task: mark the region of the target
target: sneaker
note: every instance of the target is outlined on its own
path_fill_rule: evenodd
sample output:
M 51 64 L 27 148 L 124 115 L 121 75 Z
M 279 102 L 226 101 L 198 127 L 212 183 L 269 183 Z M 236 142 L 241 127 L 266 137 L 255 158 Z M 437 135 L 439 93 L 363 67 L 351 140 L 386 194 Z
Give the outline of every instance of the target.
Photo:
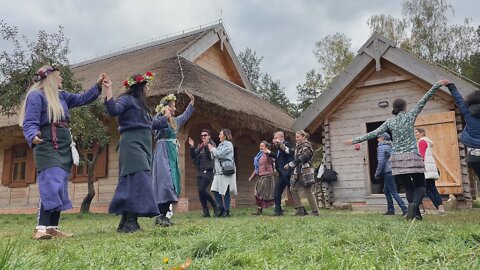
M 161 214 L 155 217 L 154 225 L 158 225 L 161 226 L 166 227 L 170 226 L 170 222 L 168 222 L 167 217 L 165 215 Z
M 386 216 L 391 215 L 395 215 L 395 213 L 393 212 L 388 211 L 383 214 L 384 215 L 388 215 Z
M 51 237 L 53 236 L 46 232 L 48 231 L 43 231 L 35 229 L 34 232 L 33 237 L 31 237 L 35 240 L 47 240 L 53 238 Z
M 408 213 L 409 212 L 405 209 L 406 210 L 402 211 L 402 217 L 405 217 Z
M 421 220 L 424 218 L 420 215 L 417 215 L 413 218 L 416 220 Z
M 447 215 L 447 212 L 445 210 L 441 211 L 439 210 L 437 211 L 438 215 L 443 216 Z
M 50 228 L 46 230 L 48 234 L 49 234 L 54 237 L 63 238 L 69 238 L 74 236 L 74 234 L 70 233 L 63 232 L 58 229 L 54 228 Z
M 276 216 L 283 216 L 283 212 L 279 212 L 275 211 L 273 215 Z

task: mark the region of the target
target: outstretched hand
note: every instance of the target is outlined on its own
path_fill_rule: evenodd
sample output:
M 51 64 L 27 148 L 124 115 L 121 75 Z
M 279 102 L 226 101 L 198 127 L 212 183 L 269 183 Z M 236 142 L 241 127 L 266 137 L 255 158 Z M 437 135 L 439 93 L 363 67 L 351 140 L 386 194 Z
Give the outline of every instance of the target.
M 194 141 L 190 136 L 188 140 L 190 146 L 193 147 L 194 145 Z
M 345 141 L 345 143 L 347 146 L 351 146 L 353 143 L 353 141 L 352 140 L 349 140 Z
M 195 98 L 191 92 L 187 91 L 185 91 L 186 95 L 188 96 L 190 100 L 190 104 L 193 105 L 194 105 L 195 99 Z
M 101 73 L 99 76 L 98 80 L 97 78 L 97 85 L 100 85 L 98 86 L 102 85 L 103 82 L 105 78 L 109 78 L 108 77 L 106 73 Z
M 451 83 L 449 80 L 445 79 L 442 79 L 437 82 L 437 83 L 441 84 L 445 86 L 446 86 Z

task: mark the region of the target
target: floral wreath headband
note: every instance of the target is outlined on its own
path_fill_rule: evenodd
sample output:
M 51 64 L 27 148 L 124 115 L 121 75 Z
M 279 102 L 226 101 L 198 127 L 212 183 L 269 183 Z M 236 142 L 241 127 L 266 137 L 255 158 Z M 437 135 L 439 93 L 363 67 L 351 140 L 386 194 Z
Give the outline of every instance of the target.
M 143 75 L 138 75 L 133 78 L 128 78 L 128 79 L 123 81 L 123 86 L 126 88 L 128 88 L 134 85 L 139 84 L 145 82 L 149 82 L 153 80 L 155 74 L 149 71 L 148 71 Z
M 176 101 L 177 99 L 175 95 L 174 94 L 170 94 L 162 98 L 160 102 L 157 106 L 155 110 L 158 113 L 160 113 L 164 111 L 167 107 L 169 102 L 172 101 Z
M 40 69 L 34 74 L 33 78 L 33 82 L 35 83 L 39 82 L 44 79 L 51 73 L 55 71 L 59 71 L 59 68 L 54 64 L 42 69 Z

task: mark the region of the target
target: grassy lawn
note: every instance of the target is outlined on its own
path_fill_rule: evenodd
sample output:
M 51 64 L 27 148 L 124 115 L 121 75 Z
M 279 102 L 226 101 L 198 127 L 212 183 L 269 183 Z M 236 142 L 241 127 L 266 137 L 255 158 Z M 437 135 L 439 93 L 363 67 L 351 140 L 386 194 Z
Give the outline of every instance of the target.
M 233 218 L 221 219 L 202 219 L 199 212 L 175 215 L 173 220 L 178 224 L 170 228 L 153 227 L 153 219 L 144 218 L 140 220 L 143 231 L 135 234 L 119 234 L 115 232 L 118 217 L 103 214 L 63 214 L 61 225 L 64 230 L 76 233 L 75 238 L 44 241 L 34 241 L 30 239 L 35 222 L 35 215 L 0 215 L 0 269 L 169 269 L 185 262 L 189 258 L 193 259 L 189 269 L 414 269 L 480 269 L 480 211 L 449 212 L 447 216 L 427 215 L 423 221 L 408 222 L 399 216 L 386 217 L 379 214 L 325 210 L 321 211 L 321 217 L 293 217 L 291 208 L 285 217 L 270 217 L 272 209 L 267 210 L 265 216 L 257 217 L 249 215 L 252 209 L 233 209 Z M 169 259 L 168 265 L 163 262 L 164 257 Z

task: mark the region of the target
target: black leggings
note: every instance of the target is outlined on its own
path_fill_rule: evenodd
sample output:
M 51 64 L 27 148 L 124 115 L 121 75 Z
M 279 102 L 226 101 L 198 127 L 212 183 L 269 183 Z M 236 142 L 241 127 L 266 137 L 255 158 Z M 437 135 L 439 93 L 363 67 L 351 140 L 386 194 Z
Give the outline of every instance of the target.
M 60 214 L 61 212 L 59 211 L 45 210 L 43 204 L 40 204 L 40 207 L 38 211 L 38 218 L 37 216 L 39 226 L 58 226 L 59 224 Z
M 197 176 L 197 187 L 200 201 L 203 209 L 204 209 L 208 208 L 208 201 L 214 209 L 215 207 L 216 209 L 216 204 L 211 194 L 208 190 L 208 186 L 210 185 L 212 178 L 213 180 L 213 174 L 210 180 L 209 178 L 211 177 L 202 176 L 198 175 L 200 176 Z
M 170 204 L 171 204 L 169 201 L 168 203 L 164 203 L 158 204 L 158 207 L 160 214 L 165 215 L 166 215 L 166 214 L 169 210 Z
M 422 202 L 426 192 L 426 184 L 425 177 L 424 173 L 409 173 L 411 174 L 406 174 L 394 175 L 395 180 L 401 183 L 405 187 L 406 191 L 406 195 L 408 203 L 410 204 L 412 203 L 416 205 L 416 215 L 421 215 L 419 208 L 419 206 Z

